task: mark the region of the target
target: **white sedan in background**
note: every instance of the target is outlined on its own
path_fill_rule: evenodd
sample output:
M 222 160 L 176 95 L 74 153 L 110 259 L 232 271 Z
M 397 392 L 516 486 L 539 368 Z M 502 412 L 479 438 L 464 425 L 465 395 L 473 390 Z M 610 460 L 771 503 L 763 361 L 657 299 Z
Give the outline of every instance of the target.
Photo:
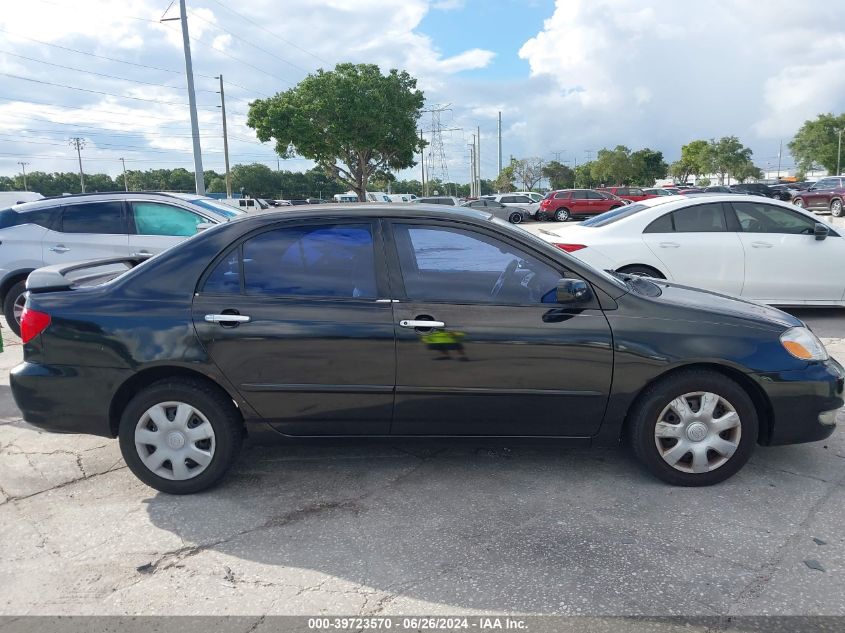
M 537 235 L 597 268 L 649 276 L 775 305 L 844 306 L 845 299 L 845 240 L 837 229 L 788 203 L 756 196 L 691 194 L 650 199 L 598 215 L 583 222 L 555 229 L 541 229 Z

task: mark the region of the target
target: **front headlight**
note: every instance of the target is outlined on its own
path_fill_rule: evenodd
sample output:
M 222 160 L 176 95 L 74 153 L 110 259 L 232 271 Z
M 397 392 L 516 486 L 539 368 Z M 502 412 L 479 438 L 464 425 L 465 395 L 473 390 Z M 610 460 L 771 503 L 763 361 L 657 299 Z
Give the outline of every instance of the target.
M 810 330 L 805 327 L 795 327 L 786 331 L 780 336 L 780 340 L 784 348 L 794 357 L 803 360 L 811 360 L 822 361 L 827 360 L 829 356 L 823 344 Z

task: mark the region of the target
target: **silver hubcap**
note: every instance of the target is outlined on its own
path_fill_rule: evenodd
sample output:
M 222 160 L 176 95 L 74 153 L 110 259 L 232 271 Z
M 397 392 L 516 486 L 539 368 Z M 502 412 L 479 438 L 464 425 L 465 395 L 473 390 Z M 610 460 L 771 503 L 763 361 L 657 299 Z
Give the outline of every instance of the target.
M 838 201 L 834 201 L 831 205 L 831 210 L 832 214 L 838 216 L 841 214 L 842 210 L 842 202 L 837 200 Z
M 673 400 L 662 410 L 655 427 L 655 442 L 659 453 L 665 462 L 677 470 L 688 473 L 705 473 L 723 466 L 733 455 L 737 449 L 741 438 L 741 421 L 734 407 L 726 400 L 717 394 L 709 392 L 694 392 L 685 394 Z
M 803 202 L 800 198 L 796 198 L 794 201 L 794 204 L 799 207 L 803 207 Z
M 26 300 L 25 293 L 21 293 L 16 299 L 14 303 L 13 310 L 14 317 L 17 323 L 20 324 Z
M 141 417 L 136 427 L 134 440 L 137 452 L 145 466 L 156 475 L 169 480 L 186 480 L 197 476 L 206 470 L 214 455 L 215 447 L 215 436 L 212 426 L 204 415 L 192 406 L 182 402 L 163 402 L 150 407 Z

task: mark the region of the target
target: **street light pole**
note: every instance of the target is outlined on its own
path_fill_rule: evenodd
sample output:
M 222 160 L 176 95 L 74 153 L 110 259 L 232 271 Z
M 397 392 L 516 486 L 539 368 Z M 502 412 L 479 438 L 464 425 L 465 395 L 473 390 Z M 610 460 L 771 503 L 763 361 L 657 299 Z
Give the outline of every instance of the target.
M 18 164 L 20 164 L 22 168 L 22 172 L 23 180 L 24 191 L 28 191 L 27 183 L 26 178 L 26 167 L 29 163 L 23 161 L 19 161 Z
M 123 171 L 123 175 L 125 190 L 127 192 L 129 191 L 128 187 L 128 183 L 125 165 L 125 160 L 122 156 L 120 159 L 122 163 Z
M 838 131 L 838 142 L 837 165 L 837 175 L 841 175 L 841 156 L 842 138 L 843 128 Z
M 226 190 L 227 198 L 232 199 L 232 191 L 230 173 L 229 155 L 228 142 L 227 125 L 224 92 L 223 79 L 222 74 L 219 77 L 222 120 L 223 140 L 224 149 L 225 175 Z
M 69 144 L 77 150 L 78 158 L 81 193 L 85 193 L 84 174 L 81 159 L 81 150 L 85 145 L 85 140 L 80 137 L 74 137 L 70 139 Z

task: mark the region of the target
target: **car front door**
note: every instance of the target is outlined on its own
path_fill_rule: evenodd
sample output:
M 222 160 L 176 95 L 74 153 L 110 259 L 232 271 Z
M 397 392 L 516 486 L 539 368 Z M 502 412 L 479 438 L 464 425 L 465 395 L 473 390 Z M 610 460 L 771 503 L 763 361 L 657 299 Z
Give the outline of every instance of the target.
M 763 202 L 744 201 L 732 203 L 735 224 L 745 252 L 745 284 L 741 296 L 770 303 L 784 302 L 841 301 L 845 292 L 845 280 L 840 267 L 831 263 L 845 261 L 845 240 L 834 230 L 823 240 L 816 240 L 814 233 L 816 221 L 800 212 Z
M 647 226 L 642 235 L 642 239 L 655 256 L 663 263 L 671 279 L 679 283 L 738 296 L 742 293 L 745 274 L 745 262 L 742 243 L 737 233 L 727 229 L 725 212 L 721 203 L 706 203 L 689 206 L 663 215 Z
M 594 214 L 602 213 L 608 210 L 613 206 L 618 204 L 622 204 L 610 195 L 595 191 L 587 191 L 586 193 L 590 206 L 590 212 Z
M 570 205 L 570 210 L 573 215 L 583 215 L 592 213 L 592 202 L 588 197 L 588 192 L 585 190 L 576 190 L 571 192 Z
M 395 352 L 393 316 L 386 283 L 378 223 L 357 219 L 351 221 L 284 223 L 247 237 L 219 256 L 201 282 L 193 304 L 193 320 L 199 336 L 213 361 L 252 407 L 277 430 L 289 435 L 389 434 L 395 379 Z
M 598 305 L 572 310 L 556 303 L 555 287 L 566 271 L 560 265 L 492 231 L 445 222 L 395 221 L 388 246 L 391 259 L 391 284 L 397 341 L 396 354 L 397 383 L 392 434 L 403 435 L 591 436 L 599 429 L 611 383 L 613 354 L 610 327 Z
M 58 218 L 44 234 L 42 240 L 42 257 L 45 265 L 89 260 L 112 257 L 125 257 L 129 255 L 127 219 L 122 201 L 103 201 L 64 205 Z
M 802 197 L 804 199 L 806 208 L 813 210 L 818 210 L 828 207 L 830 194 L 834 187 L 835 181 L 830 178 L 826 178 L 819 181 L 808 189 Z
M 129 246 L 131 255 L 151 255 L 162 251 L 196 234 L 199 224 L 211 222 L 200 214 L 173 205 L 150 201 L 131 201 L 130 206 L 130 225 Z

